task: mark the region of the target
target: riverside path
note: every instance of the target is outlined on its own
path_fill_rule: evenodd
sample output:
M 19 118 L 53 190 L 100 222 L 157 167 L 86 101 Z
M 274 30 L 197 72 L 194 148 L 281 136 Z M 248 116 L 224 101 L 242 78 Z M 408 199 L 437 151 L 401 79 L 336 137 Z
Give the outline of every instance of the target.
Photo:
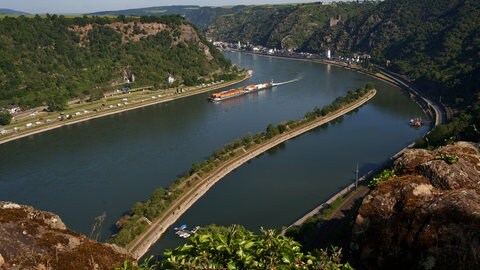
M 183 194 L 178 197 L 165 211 L 148 226 L 146 230 L 125 247 L 131 253 L 134 258 L 138 259 L 142 257 L 154 243 L 158 241 L 165 231 L 176 222 L 176 220 L 212 187 L 217 182 L 229 173 L 243 164 L 270 149 L 282 143 L 342 116 L 347 113 L 352 111 L 369 101 L 376 95 L 376 90 L 372 90 L 362 98 L 344 107 L 325 116 L 308 123 L 305 125 L 279 135 L 264 143 L 250 148 L 237 156 L 230 159 L 220 165 L 210 173 L 197 181 Z

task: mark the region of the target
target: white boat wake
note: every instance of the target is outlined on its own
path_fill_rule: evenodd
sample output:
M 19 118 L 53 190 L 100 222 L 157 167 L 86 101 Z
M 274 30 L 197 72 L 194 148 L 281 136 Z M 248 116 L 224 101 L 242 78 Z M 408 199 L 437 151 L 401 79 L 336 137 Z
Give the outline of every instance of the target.
M 276 83 L 272 83 L 272 85 L 273 87 L 282 85 L 292 83 L 297 81 L 301 81 L 299 80 L 303 79 L 303 77 L 299 77 L 288 81 Z

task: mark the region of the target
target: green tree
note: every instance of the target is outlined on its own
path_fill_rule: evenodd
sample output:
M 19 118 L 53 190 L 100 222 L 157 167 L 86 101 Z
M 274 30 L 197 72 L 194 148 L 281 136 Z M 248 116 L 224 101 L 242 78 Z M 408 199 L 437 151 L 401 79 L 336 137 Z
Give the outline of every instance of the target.
M 6 110 L 2 110 L 1 112 L 0 110 L 0 125 L 6 125 L 10 124 L 12 119 L 12 115 Z
M 67 107 L 67 96 L 54 93 L 56 94 L 52 94 L 48 97 L 47 102 L 48 109 L 51 111 L 61 111 L 66 109 Z
M 94 88 L 92 88 L 89 92 L 89 101 L 97 101 L 103 98 L 104 96 L 104 92 L 102 88 L 96 87 Z
M 252 144 L 253 138 L 253 137 L 251 133 L 246 133 L 248 134 L 244 135 L 245 136 L 241 138 L 243 145 L 247 145 L 246 146 L 250 144 L 251 142 Z
M 25 108 L 47 105 L 53 110 L 62 110 L 67 100 L 89 95 L 93 101 L 101 98 L 104 91 L 112 91 L 112 85 L 122 85 L 124 72 L 128 71 L 135 75 L 135 84 L 142 86 L 156 84 L 156 88 L 162 87 L 168 74 L 177 74 L 180 79 L 187 75 L 186 84 L 192 85 L 216 73 L 229 73 L 231 65 L 225 66 L 226 58 L 205 39 L 199 31 L 180 16 L 144 17 L 83 17 L 67 18 L 63 16 L 48 15 L 29 18 L 24 16 L 0 18 L 0 100 L 0 104 L 18 104 Z M 194 41 L 180 41 L 185 32 L 180 29 L 190 28 L 201 39 Z M 163 30 L 156 33 L 147 32 L 144 23 L 164 23 Z M 210 48 L 211 58 L 203 50 L 199 50 L 200 41 Z M 181 36 L 174 42 L 173 32 Z M 178 79 L 173 86 L 177 86 L 182 81 Z
M 267 138 L 271 138 L 279 134 L 280 132 L 277 126 L 270 124 L 269 124 L 266 129 L 266 136 Z

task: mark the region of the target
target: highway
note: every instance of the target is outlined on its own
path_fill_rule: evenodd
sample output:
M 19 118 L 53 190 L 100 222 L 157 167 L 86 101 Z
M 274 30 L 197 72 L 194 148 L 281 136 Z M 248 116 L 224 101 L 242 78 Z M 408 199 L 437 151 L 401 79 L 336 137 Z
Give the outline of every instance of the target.
M 430 99 L 418 91 L 415 87 L 411 82 L 411 81 L 405 78 L 400 75 L 387 70 L 382 67 L 378 66 L 380 73 L 389 79 L 395 82 L 396 85 L 407 90 L 421 100 L 426 106 L 428 110 L 433 110 L 434 126 L 436 126 L 444 123 L 448 120 L 447 117 L 446 108 L 440 104 Z

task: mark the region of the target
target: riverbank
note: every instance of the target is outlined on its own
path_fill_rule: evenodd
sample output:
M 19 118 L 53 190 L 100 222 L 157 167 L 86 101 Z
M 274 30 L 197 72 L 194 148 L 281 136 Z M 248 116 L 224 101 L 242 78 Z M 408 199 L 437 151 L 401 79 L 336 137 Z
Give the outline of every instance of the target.
M 419 93 L 409 81 L 401 77 L 397 74 L 392 73 L 384 69 L 380 69 L 380 75 L 376 74 L 370 74 L 363 72 L 362 73 L 379 78 L 401 88 L 408 90 L 412 99 L 425 111 L 425 107 L 432 109 L 430 117 L 434 120 L 434 126 L 440 125 L 445 121 L 443 115 L 444 115 L 448 121 L 448 115 L 443 113 L 445 113 L 446 110 L 426 97 Z M 353 183 L 333 195 L 326 201 L 304 215 L 290 225 L 283 231 L 284 233 L 289 229 L 295 226 L 300 226 L 304 223 L 320 214 L 325 209 L 336 200 L 341 197 L 345 197 L 350 195 L 354 192 L 357 192 L 357 184 Z M 412 147 L 414 143 L 412 143 L 396 153 L 374 169 L 368 172 L 358 180 L 358 185 L 365 185 L 366 181 L 382 170 L 392 165 L 392 162 L 408 149 Z M 361 196 L 352 196 L 342 204 L 351 205 L 353 200 L 363 199 L 369 192 L 365 192 L 361 191 Z M 341 209 L 337 209 L 334 211 L 338 211 Z M 354 70 L 358 72 L 362 71 Z
M 410 80 L 398 74 L 392 72 L 382 67 L 375 65 L 378 69 L 378 73 L 371 72 L 359 66 L 331 60 L 292 57 L 279 55 L 269 55 L 261 53 L 243 52 L 242 53 L 259 56 L 293 60 L 299 61 L 319 63 L 327 65 L 331 65 L 363 74 L 380 80 L 400 88 L 406 92 L 408 96 L 422 108 L 427 116 L 431 118 L 434 126 L 439 125 L 450 119 L 452 113 L 448 113 L 452 110 L 445 105 L 435 102 L 429 97 L 419 91 Z
M 367 102 L 375 96 L 377 90 L 371 90 L 367 94 L 353 102 L 325 115 L 283 133 L 276 135 L 261 144 L 247 148 L 243 148 L 237 154 L 223 162 L 217 167 L 208 173 L 200 177 L 196 174 L 191 177 L 190 187 L 185 191 L 160 214 L 147 228 L 147 229 L 125 247 L 135 258 L 141 258 L 148 250 L 177 219 L 200 198 L 216 183 L 229 173 L 243 164 L 270 149 L 282 143 L 324 124 L 329 122 L 359 107 Z
M 100 101 L 84 104 L 84 106 L 75 106 L 67 111 L 71 111 L 71 119 L 68 119 L 67 113 L 32 113 L 32 118 L 27 121 L 22 121 L 22 125 L 16 123 L 2 127 L 2 130 L 12 130 L 9 134 L 0 135 L 0 144 L 6 143 L 14 140 L 26 137 L 58 128 L 83 122 L 144 107 L 167 102 L 215 90 L 237 84 L 246 80 L 252 76 L 247 72 L 242 78 L 235 80 L 195 89 L 195 88 L 178 93 L 174 90 L 161 90 L 155 91 L 149 90 L 145 90 L 136 94 L 131 94 L 127 93 L 115 96 L 107 101 Z M 14 128 L 18 128 L 18 131 L 13 131 Z M 132 95 L 137 99 L 139 100 L 132 99 Z M 75 116 L 75 112 L 81 114 Z M 58 117 L 62 117 L 61 121 Z

